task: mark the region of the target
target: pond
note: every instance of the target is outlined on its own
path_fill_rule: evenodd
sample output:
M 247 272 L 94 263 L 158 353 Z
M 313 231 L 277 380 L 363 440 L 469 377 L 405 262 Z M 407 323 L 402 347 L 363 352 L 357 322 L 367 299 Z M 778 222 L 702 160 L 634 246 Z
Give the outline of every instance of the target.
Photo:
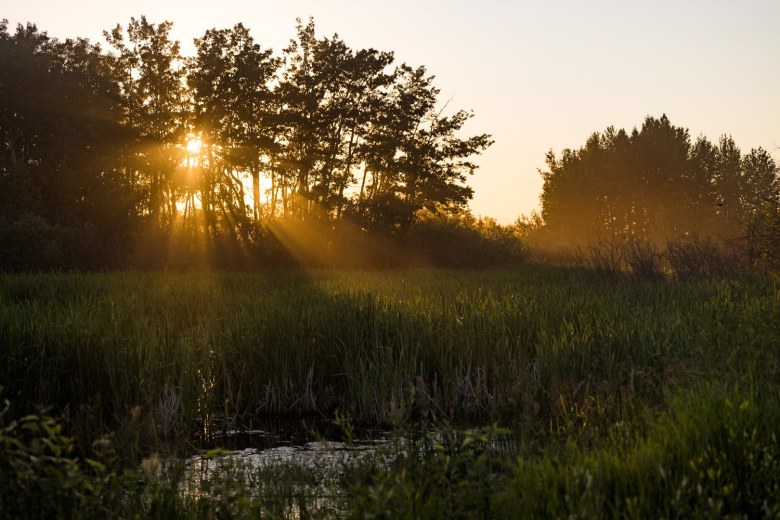
M 463 430 L 448 427 L 443 429 L 397 432 L 372 432 L 346 442 L 341 435 L 336 441 L 321 437 L 263 430 L 228 431 L 209 439 L 202 450 L 185 457 L 162 459 L 157 466 L 145 460 L 145 475 L 155 474 L 157 483 L 195 506 L 196 510 L 235 505 L 237 509 L 252 507 L 263 516 L 301 518 L 344 516 L 350 509 L 356 496 L 366 496 L 378 475 L 388 471 L 415 471 L 423 466 L 439 471 L 441 478 L 452 478 L 458 472 L 450 474 L 455 468 L 467 466 L 478 472 L 493 467 L 479 454 L 488 452 L 493 460 L 514 460 L 518 446 L 512 432 L 494 427 Z M 156 485 L 151 477 L 146 482 L 153 493 Z
M 361 463 L 372 464 L 386 467 L 402 448 L 405 439 L 387 433 L 373 432 L 365 438 L 349 441 L 318 438 L 298 432 L 273 432 L 265 430 L 227 431 L 209 440 L 208 448 L 184 458 L 171 458 L 160 460 L 145 460 L 143 470 L 148 478 L 154 474 L 157 485 L 173 487 L 183 496 L 194 501 L 209 500 L 259 501 L 271 510 L 290 518 L 317 516 L 338 516 L 347 509 L 347 490 L 350 484 L 350 472 Z

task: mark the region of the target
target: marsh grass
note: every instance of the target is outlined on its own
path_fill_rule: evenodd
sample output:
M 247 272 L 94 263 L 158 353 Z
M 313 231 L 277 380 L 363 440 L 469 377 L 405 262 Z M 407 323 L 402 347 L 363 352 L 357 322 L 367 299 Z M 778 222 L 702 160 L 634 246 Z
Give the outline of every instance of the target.
M 605 285 L 581 272 L 541 268 L 512 272 L 274 272 L 263 274 L 62 274 L 1 276 L 0 290 L 0 375 L 13 399 L 65 409 L 75 422 L 132 430 L 141 437 L 235 429 L 246 417 L 313 414 L 329 416 L 338 409 L 348 412 L 360 424 L 386 426 L 419 417 L 482 422 L 517 417 L 557 420 L 576 407 L 607 407 L 618 415 L 633 400 L 660 405 L 665 385 L 682 381 L 739 349 L 767 327 L 777 312 L 777 293 L 772 283 L 630 283 Z
M 365 511 L 435 511 L 441 492 L 467 493 L 468 486 L 488 477 L 491 485 L 463 498 L 463 510 L 513 517 L 505 504 L 522 504 L 530 516 L 568 516 L 589 501 L 607 501 L 611 510 L 582 509 L 584 516 L 631 516 L 635 503 L 640 516 L 650 516 L 649 501 L 679 490 L 691 514 L 757 510 L 760 501 L 719 496 L 710 509 L 702 509 L 716 488 L 688 463 L 703 456 L 729 473 L 720 491 L 737 482 L 752 482 L 760 498 L 769 489 L 746 478 L 730 456 L 721 461 L 719 453 L 774 454 L 776 426 L 758 426 L 778 410 L 780 294 L 776 278 L 682 282 L 617 277 L 608 281 L 586 269 L 527 266 L 513 271 L 404 271 L 382 272 L 272 271 L 264 273 L 186 273 L 40 274 L 0 275 L 0 378 L 19 418 L 45 404 L 62 416 L 78 456 L 88 456 L 93 443 L 110 433 L 119 464 L 132 464 L 156 450 L 190 450 L 197 439 L 215 437 L 265 418 L 346 417 L 359 426 L 408 428 L 500 424 L 512 430 L 512 450 L 497 453 L 474 441 L 465 450 L 433 440 L 414 457 L 403 455 L 391 470 L 376 467 L 354 477 L 352 501 Z M 748 402 L 750 414 L 736 415 L 733 440 L 723 437 L 727 402 Z M 159 511 L 190 512 L 198 509 L 160 491 L 156 496 Z M 427 472 L 437 475 L 422 498 L 411 492 Z M 495 464 L 508 453 L 524 455 L 521 463 Z M 659 477 L 658 466 L 676 477 Z M 713 431 L 703 442 L 697 433 Z M 550 503 L 546 510 L 532 504 Z

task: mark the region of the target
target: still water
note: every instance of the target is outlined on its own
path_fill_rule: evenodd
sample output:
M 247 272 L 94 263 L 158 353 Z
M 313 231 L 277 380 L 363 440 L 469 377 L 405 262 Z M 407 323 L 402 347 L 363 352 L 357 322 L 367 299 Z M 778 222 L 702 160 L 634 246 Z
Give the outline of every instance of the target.
M 283 511 L 285 517 L 294 518 L 305 516 L 337 516 L 345 510 L 351 469 L 362 462 L 386 467 L 399 452 L 403 443 L 403 438 L 374 434 L 370 438 L 348 442 L 306 438 L 295 435 L 281 435 L 259 430 L 227 432 L 209 442 L 211 449 L 201 451 L 186 458 L 160 460 L 159 478 L 176 482 L 176 487 L 184 496 L 193 500 L 228 499 L 242 500 L 251 499 L 268 505 L 276 511 Z M 218 446 L 230 446 L 229 451 Z

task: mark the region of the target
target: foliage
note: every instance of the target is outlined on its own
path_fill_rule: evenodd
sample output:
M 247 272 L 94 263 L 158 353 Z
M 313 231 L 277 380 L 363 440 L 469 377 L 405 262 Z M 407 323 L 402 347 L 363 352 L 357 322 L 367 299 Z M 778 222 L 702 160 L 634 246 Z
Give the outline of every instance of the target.
M 777 272 L 780 270 L 780 201 L 770 199 L 755 208 L 749 216 L 746 228 L 746 234 L 742 244 L 747 254 L 749 262 L 760 270 L 765 270 Z
M 751 263 L 756 267 L 757 263 L 748 260 L 740 244 L 719 242 L 709 237 L 702 237 L 693 235 L 678 237 L 667 242 L 665 248 L 661 251 L 652 241 L 626 238 L 622 241 L 598 241 L 590 243 L 585 249 L 577 248 L 572 257 L 573 263 L 592 271 L 601 278 L 607 280 L 620 280 L 630 275 L 634 278 L 651 281 L 657 281 L 667 278 L 671 278 L 681 281 L 738 278 L 747 274 Z
M 465 216 L 472 191 L 466 182 L 477 166 L 472 160 L 493 143 L 487 134 L 463 138 L 458 135 L 473 114 L 462 110 L 448 116 L 439 105 L 439 91 L 425 68 L 395 65 L 392 53 L 368 49 L 353 50 L 337 36 L 318 37 L 313 20 L 298 23 L 296 37 L 279 55 L 260 47 L 245 26 L 209 30 L 196 41 L 196 56 L 181 57 L 179 43 L 171 38 L 172 22 L 152 23 L 142 16 L 105 32 L 107 51 L 82 39 L 59 42 L 30 24 L 9 32 L 7 21 L 0 24 L 0 204 L 0 233 L 18 236 L 20 216 L 28 214 L 81 239 L 70 244 L 74 253 L 59 260 L 0 253 L 0 265 L 14 268 L 147 266 L 152 257 L 160 267 L 219 265 L 257 264 L 260 255 L 273 262 L 287 262 L 289 255 L 268 258 L 275 242 L 289 237 L 268 237 L 279 221 L 321 222 L 326 231 L 345 221 L 381 239 L 405 239 L 422 211 L 445 210 Z M 14 243 L 18 250 L 38 248 L 34 229 L 27 245 Z M 57 249 L 57 240 L 48 240 L 44 246 Z
M 679 280 L 693 280 L 707 278 L 722 278 L 733 277 L 742 270 L 742 262 L 737 252 L 723 244 L 717 242 L 710 238 L 695 236 L 681 237 L 668 241 L 665 255 L 674 276 Z
M 307 486 L 314 488 L 315 478 L 311 472 L 293 464 L 279 464 L 260 469 L 248 467 L 230 460 L 219 460 L 221 456 L 230 453 L 217 451 L 204 455 L 204 460 L 217 459 L 214 474 L 186 475 L 182 462 L 162 460 L 155 452 L 143 459 L 136 469 L 125 468 L 112 454 L 112 441 L 107 437 L 96 442 L 91 452 L 99 459 L 77 457 L 74 440 L 64 434 L 65 420 L 40 413 L 33 414 L 9 421 L 11 404 L 6 400 L 0 414 L 0 519 L 45 518 L 97 519 L 102 518 L 210 518 L 214 517 L 253 518 L 260 516 L 286 517 L 295 512 L 309 518 L 330 518 L 338 502 L 316 505 L 307 493 Z
M 510 226 L 502 226 L 490 218 L 477 220 L 460 217 L 450 217 L 426 213 L 421 215 L 409 237 L 409 246 L 412 251 L 423 257 L 425 264 L 444 267 L 464 267 L 475 268 L 519 264 L 527 257 L 527 251 L 525 245 Z
M 679 236 L 698 236 L 743 241 L 743 251 L 771 249 L 768 229 L 757 224 L 763 211 L 776 205 L 780 195 L 780 179 L 777 166 L 769 153 L 759 147 L 744 155 L 729 136 L 723 136 L 716 147 L 702 136 L 692 143 L 688 130 L 673 126 L 665 115 L 658 119 L 647 117 L 641 128 L 628 132 L 610 127 L 602 133 L 594 133 L 582 148 L 575 150 L 565 149 L 558 158 L 552 151 L 547 156 L 548 171 L 542 172 L 544 183 L 542 196 L 543 240 L 548 247 L 560 248 L 572 244 L 586 244 L 590 242 L 627 242 L 635 245 L 651 242 L 658 246 Z M 762 231 L 755 234 L 750 231 L 761 227 Z
M 705 388 L 698 392 L 678 398 L 669 413 L 663 415 L 649 425 L 647 434 L 629 432 L 630 424 L 616 425 L 607 448 L 589 451 L 574 443 L 563 454 L 537 459 L 521 458 L 514 471 L 514 483 L 503 495 L 503 513 L 496 516 L 516 517 L 633 518 L 675 518 L 736 516 L 773 518 L 780 515 L 780 458 L 777 425 L 780 409 L 776 394 L 761 397 L 737 391 L 723 395 L 712 388 Z
M 0 248 L 5 252 L 2 258 L 3 267 L 14 269 L 24 267 L 42 269 L 48 269 L 67 266 L 72 263 L 72 255 L 69 255 L 67 249 L 73 238 L 66 228 L 51 225 L 42 216 L 26 213 L 10 224 L 0 225 Z
M 494 518 L 496 514 L 495 499 L 499 491 L 508 484 L 508 467 L 499 449 L 501 438 L 510 432 L 494 426 L 463 431 L 445 428 L 436 436 L 424 434 L 418 438 L 411 437 L 388 467 L 378 467 L 371 464 L 352 469 L 352 477 L 358 480 L 351 485 L 351 516 L 363 518 Z
M 106 78 L 108 68 L 97 47 L 84 40 L 54 41 L 33 26 L 19 26 L 13 36 L 8 33 L 7 22 L 1 22 L 0 28 L 0 124 L 0 231 L 7 246 L 0 255 L 0 265 L 7 267 L 68 267 L 75 263 L 91 266 L 92 262 L 110 264 L 114 257 L 122 253 L 121 244 L 135 224 L 133 212 L 134 195 L 121 176 L 122 163 L 131 134 L 122 126 L 119 114 L 114 109 L 118 96 L 117 89 Z
M 3 408 L 0 412 L 0 518 L 95 518 L 110 514 L 113 509 L 111 501 L 117 499 L 119 474 L 112 473 L 105 465 L 113 462 L 109 439 L 100 439 L 92 446 L 91 455 L 99 457 L 79 460 L 76 456 L 74 439 L 64 434 L 62 421 L 54 418 L 42 411 L 14 419 L 10 411 L 11 403 L 5 399 Z

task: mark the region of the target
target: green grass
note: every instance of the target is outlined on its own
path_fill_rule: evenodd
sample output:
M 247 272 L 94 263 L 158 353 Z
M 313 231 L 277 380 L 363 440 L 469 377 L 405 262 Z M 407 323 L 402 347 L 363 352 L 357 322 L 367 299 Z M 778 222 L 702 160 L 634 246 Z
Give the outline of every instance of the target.
M 576 514 L 584 503 L 604 501 L 610 509 L 580 509 L 584 516 L 652 516 L 654 501 L 680 490 L 692 514 L 717 515 L 719 511 L 757 512 L 754 501 L 715 496 L 713 487 L 691 467 L 690 460 L 719 460 L 721 450 L 754 450 L 747 440 L 724 440 L 713 432 L 696 452 L 701 435 L 726 425 L 725 402 L 748 402 L 752 416 L 735 419 L 737 430 L 755 428 L 760 450 L 772 454 L 780 388 L 780 288 L 773 278 L 683 283 L 621 279 L 605 282 L 585 270 L 530 266 L 510 271 L 394 271 L 390 272 L 276 271 L 257 273 L 0 274 L 0 382 L 18 417 L 46 404 L 64 417 L 79 453 L 87 454 L 93 441 L 110 432 L 124 461 L 161 448 L 163 439 L 178 439 L 179 446 L 198 432 L 230 429 L 264 417 L 347 414 L 358 426 L 407 427 L 414 424 L 503 425 L 513 432 L 510 452 L 524 457 L 511 467 L 487 465 L 493 486 L 483 490 L 491 514 L 509 515 L 501 504 L 524 504 L 526 513 L 543 517 Z M 475 475 L 446 470 L 445 460 L 483 456 L 482 452 L 422 450 L 389 474 L 375 467 L 353 499 L 367 512 L 377 505 L 424 516 L 426 497 L 395 503 L 420 467 L 446 475 L 428 487 L 433 498 L 443 485 L 468 484 Z M 718 462 L 730 475 L 720 491 L 746 479 L 728 458 Z M 698 484 L 714 505 L 708 510 L 694 497 Z M 673 502 L 665 502 L 661 514 L 672 517 Z M 464 510 L 482 511 L 466 499 Z M 659 476 L 659 466 L 675 478 Z

